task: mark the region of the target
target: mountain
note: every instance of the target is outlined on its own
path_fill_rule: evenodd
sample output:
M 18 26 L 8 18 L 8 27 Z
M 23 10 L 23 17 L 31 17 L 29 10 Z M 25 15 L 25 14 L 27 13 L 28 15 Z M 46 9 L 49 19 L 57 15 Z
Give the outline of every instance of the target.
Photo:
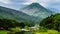
M 50 9 L 52 11 L 56 13 L 60 13 L 60 10 L 53 8 L 47 8 Z
M 3 18 L 14 19 L 18 21 L 25 21 L 34 22 L 38 22 L 39 20 L 39 19 L 33 16 L 30 16 L 20 11 L 8 8 L 0 6 L 0 18 Z M 36 19 L 37 19 L 37 20 L 36 21 Z
M 52 13 L 53 12 L 45 8 L 38 3 L 33 3 L 25 7 L 20 9 L 21 11 L 29 15 L 42 19 L 47 17 L 51 15 Z

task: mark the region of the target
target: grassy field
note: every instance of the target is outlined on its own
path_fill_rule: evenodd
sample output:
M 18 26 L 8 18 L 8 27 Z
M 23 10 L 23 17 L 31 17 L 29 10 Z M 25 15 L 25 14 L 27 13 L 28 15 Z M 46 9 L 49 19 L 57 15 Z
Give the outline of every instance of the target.
M 43 29 L 36 30 L 32 29 L 30 32 L 33 34 L 60 34 L 60 32 L 59 32 L 55 30 L 45 29 L 41 28 Z M 20 29 L 21 28 L 17 27 L 15 28 L 11 28 L 11 31 L 1 30 L 0 29 L 0 34 L 8 34 L 6 33 L 11 34 L 15 34 L 16 32 L 20 32 L 19 34 L 24 33 L 25 33 L 25 32 L 21 32 Z M 25 34 L 30 34 L 28 33 L 26 32 L 27 33 Z
M 52 30 L 47 30 L 47 32 L 36 32 L 33 34 L 60 34 L 58 31 Z

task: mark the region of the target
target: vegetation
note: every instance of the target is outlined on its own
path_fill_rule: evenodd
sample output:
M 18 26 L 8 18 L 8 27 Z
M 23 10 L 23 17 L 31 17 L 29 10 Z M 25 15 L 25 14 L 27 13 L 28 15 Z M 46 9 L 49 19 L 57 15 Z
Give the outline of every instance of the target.
M 49 17 L 48 17 L 45 19 L 41 21 L 40 26 L 41 26 L 45 27 L 49 29 L 53 29 L 59 31 L 60 31 L 60 14 L 55 14 L 57 15 L 52 15 Z
M 21 22 L 15 21 L 17 20 L 7 19 L 0 19 L 0 31 L 2 29 L 3 30 L 7 30 L 14 27 L 18 26 L 22 28 L 26 25 L 25 24 Z
M 51 15 L 51 16 L 46 18 L 41 21 L 41 23 L 34 26 L 33 23 L 35 22 L 31 22 L 31 23 L 27 21 L 26 22 L 22 22 L 11 19 L 0 19 L 0 34 L 60 34 L 60 14 L 55 14 L 57 15 Z M 40 25 L 40 26 L 39 27 L 39 25 Z

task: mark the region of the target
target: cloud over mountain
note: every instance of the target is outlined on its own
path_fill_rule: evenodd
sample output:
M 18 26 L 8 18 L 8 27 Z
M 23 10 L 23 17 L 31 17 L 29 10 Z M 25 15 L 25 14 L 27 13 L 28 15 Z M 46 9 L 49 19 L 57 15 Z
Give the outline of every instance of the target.
M 34 2 L 36 2 L 43 6 L 47 8 L 52 8 L 60 10 L 60 0 L 0 0 L 0 6 L 3 6 L 15 9 L 18 9 L 25 6 L 26 5 L 28 5 Z M 2 5 L 2 3 L 3 3 L 3 4 Z

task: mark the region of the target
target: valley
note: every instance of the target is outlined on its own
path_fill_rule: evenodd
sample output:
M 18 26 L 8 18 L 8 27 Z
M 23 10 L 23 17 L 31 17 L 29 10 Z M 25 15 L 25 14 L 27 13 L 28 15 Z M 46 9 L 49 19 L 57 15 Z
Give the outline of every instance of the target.
M 12 9 L 6 7 L 0 6 L 0 34 L 60 34 L 60 13 L 56 13 L 48 9 L 47 9 L 39 4 L 40 3 L 33 3 L 29 5 L 18 10 Z

